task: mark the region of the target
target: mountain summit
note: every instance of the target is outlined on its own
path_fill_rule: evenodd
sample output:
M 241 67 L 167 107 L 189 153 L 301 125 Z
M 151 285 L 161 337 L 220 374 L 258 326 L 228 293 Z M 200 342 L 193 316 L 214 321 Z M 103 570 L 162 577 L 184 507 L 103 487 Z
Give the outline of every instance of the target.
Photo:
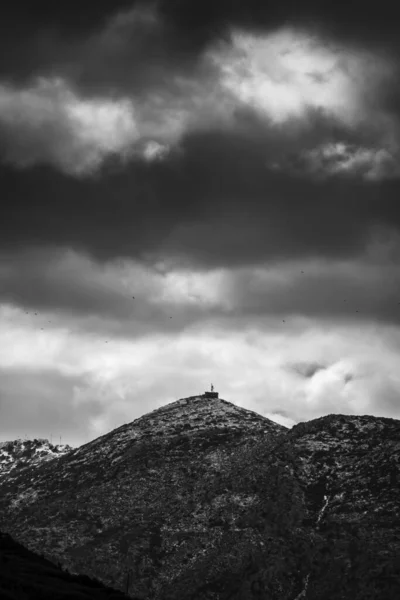
M 290 430 L 262 416 L 214 396 L 202 395 L 181 399 L 153 411 L 53 460 L 30 467 L 21 475 L 16 468 L 0 480 L 0 527 L 28 546 L 75 573 L 83 573 L 143 600 L 207 599 L 222 600 L 261 597 L 292 600 L 307 592 L 307 600 L 323 598 L 360 600 L 368 597 L 366 590 L 385 590 L 385 596 L 371 596 L 388 600 L 387 585 L 394 587 L 392 575 L 399 566 L 396 559 L 400 554 L 398 487 L 400 448 L 400 421 L 366 416 L 332 415 L 297 425 Z

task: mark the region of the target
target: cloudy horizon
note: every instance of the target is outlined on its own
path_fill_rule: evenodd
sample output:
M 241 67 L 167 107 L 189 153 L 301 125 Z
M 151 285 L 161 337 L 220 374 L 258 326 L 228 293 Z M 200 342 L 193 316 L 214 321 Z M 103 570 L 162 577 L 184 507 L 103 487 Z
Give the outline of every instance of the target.
M 204 2 L 119 0 L 113 3 L 99 2 L 78 15 L 69 6 L 36 8 L 20 0 L 9 5 L 0 27 L 0 194 L 5 203 L 0 234 L 0 441 L 43 437 L 78 446 L 177 398 L 203 393 L 213 383 L 220 397 L 288 426 L 332 413 L 365 414 L 400 419 L 400 106 L 399 102 L 400 48 L 391 7 L 384 2 L 373 12 L 356 1 L 351 9 L 307 1 L 298 9 L 287 0 L 265 10 L 263 2 Z

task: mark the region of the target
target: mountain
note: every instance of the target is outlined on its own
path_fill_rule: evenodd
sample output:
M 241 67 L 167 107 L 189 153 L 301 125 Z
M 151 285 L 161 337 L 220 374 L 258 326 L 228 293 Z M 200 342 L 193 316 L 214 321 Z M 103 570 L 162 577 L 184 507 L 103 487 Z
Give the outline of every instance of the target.
M 128 598 L 125 594 L 104 586 L 101 582 L 91 579 L 85 575 L 74 576 L 40 556 L 30 551 L 14 540 L 9 535 L 0 532 L 0 599 L 5 600 L 16 600 L 36 598 L 42 600 L 123 600 Z
M 73 449 L 68 445 L 52 445 L 47 439 L 23 440 L 19 439 L 12 441 L 0 442 L 0 477 L 8 475 L 13 469 L 22 470 L 33 465 L 37 465 L 51 459 L 60 457 Z
M 400 421 L 369 416 L 330 415 L 288 428 L 221 399 L 200 396 L 182 399 L 154 411 L 56 459 L 27 467 L 23 474 L 16 468 L 0 478 L 0 528 L 12 534 L 17 540 L 74 573 L 84 573 L 122 591 L 128 583 L 129 595 L 138 599 L 220 600 L 262 597 L 280 600 L 363 599 L 387 599 L 400 597 L 400 585 L 394 574 L 400 570 L 400 530 L 399 493 Z
M 400 528 L 400 420 L 369 416 L 353 416 L 332 414 L 294 426 L 289 435 L 303 466 L 298 472 L 304 494 L 304 506 L 307 513 L 305 525 L 317 528 L 320 545 L 305 598 L 324 598 L 327 589 L 331 598 L 378 598 L 382 600 L 399 597 L 400 589 Z M 341 588 L 346 594 L 341 596 Z

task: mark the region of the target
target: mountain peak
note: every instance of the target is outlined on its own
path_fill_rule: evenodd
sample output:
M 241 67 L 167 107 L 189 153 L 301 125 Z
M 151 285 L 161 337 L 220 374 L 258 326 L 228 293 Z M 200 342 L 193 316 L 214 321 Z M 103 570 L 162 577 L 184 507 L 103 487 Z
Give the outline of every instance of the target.
M 118 453 L 122 448 L 138 442 L 149 442 L 168 439 L 184 434 L 192 437 L 204 435 L 209 431 L 219 432 L 230 435 L 247 435 L 251 437 L 260 435 L 275 436 L 288 432 L 288 428 L 269 419 L 255 412 L 238 406 L 221 398 L 210 397 L 210 393 L 182 398 L 155 409 L 105 434 L 77 449 L 76 459 L 87 450 L 96 452 L 107 452 L 113 447 L 112 455 L 118 447 Z
M 287 432 L 287 428 L 253 411 L 238 406 L 221 398 L 210 396 L 211 392 L 204 394 L 182 398 L 163 406 L 143 415 L 132 422 L 114 430 L 136 438 L 146 432 L 150 436 L 154 436 L 180 434 L 185 431 L 194 433 L 211 428 L 224 428 L 242 430 L 247 429 L 254 431 L 277 434 Z M 111 431 L 107 437 L 115 433 Z

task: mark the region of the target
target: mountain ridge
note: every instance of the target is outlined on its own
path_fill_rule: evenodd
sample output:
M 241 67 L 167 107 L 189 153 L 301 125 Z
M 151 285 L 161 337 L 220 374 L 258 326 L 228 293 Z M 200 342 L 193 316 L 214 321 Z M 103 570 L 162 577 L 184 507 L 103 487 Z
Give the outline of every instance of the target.
M 59 458 L 74 449 L 66 444 L 59 444 L 53 445 L 48 439 L 42 438 L 36 438 L 32 440 L 23 440 L 19 438 L 15 440 L 0 442 L 0 477 L 7 475 L 14 469 L 23 469 L 36 464 L 40 464 L 48 460 Z

